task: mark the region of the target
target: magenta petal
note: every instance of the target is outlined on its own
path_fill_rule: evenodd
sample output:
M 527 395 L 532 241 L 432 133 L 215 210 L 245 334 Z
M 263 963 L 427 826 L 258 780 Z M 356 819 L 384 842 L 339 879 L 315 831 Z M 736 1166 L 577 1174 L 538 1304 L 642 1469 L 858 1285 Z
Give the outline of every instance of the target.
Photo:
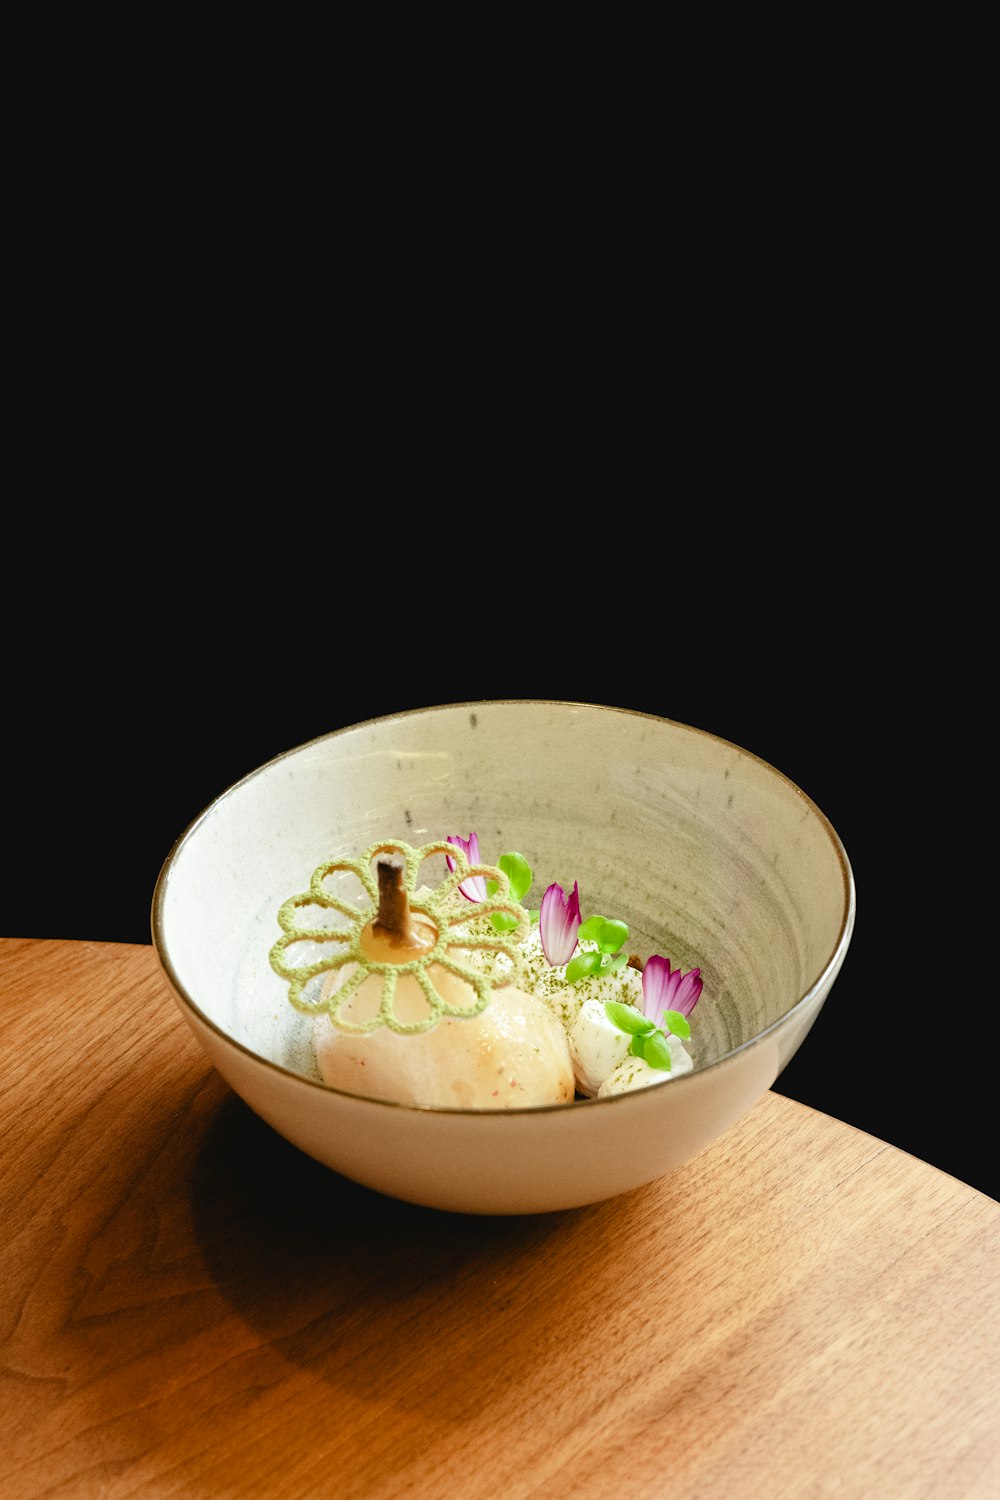
M 447 842 L 461 848 L 465 854 L 470 865 L 480 864 L 481 860 L 477 833 L 472 831 L 467 841 L 458 835 L 447 835 Z M 462 895 L 472 902 L 485 901 L 487 897 L 485 878 L 477 875 L 462 882 L 457 886 Z M 455 860 L 446 855 L 446 862 L 450 871 L 454 871 L 456 867 Z
M 686 1016 L 690 1015 L 702 992 L 703 982 L 697 968 L 683 975 L 679 967 L 673 970 L 669 960 L 659 955 L 653 955 L 646 962 L 642 975 L 643 1011 L 646 1017 L 661 1026 L 664 1011 L 669 1009 L 677 1011 Z
M 642 973 L 642 995 L 644 1015 L 657 1023 L 666 1006 L 671 970 L 669 960 L 659 955 L 652 955 L 645 963 Z
M 686 1016 L 690 1015 L 702 993 L 703 982 L 700 976 L 700 969 L 695 968 L 684 975 L 679 986 L 671 1008 Z
M 573 893 L 568 899 L 560 885 L 553 883 L 547 888 L 540 903 L 539 928 L 543 952 L 550 967 L 567 963 L 573 955 L 577 946 L 577 932 L 581 923 L 578 883 L 574 882 Z
M 470 863 L 479 863 L 480 857 L 477 832 L 473 831 L 467 840 L 458 835 L 447 835 L 447 842 L 462 849 Z M 454 871 L 455 863 L 453 859 L 446 855 L 446 859 L 449 869 Z

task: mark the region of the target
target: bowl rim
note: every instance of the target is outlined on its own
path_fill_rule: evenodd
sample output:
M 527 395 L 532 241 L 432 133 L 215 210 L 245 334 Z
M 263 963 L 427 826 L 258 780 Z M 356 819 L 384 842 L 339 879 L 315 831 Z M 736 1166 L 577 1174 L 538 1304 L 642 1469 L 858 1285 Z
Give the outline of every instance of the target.
M 222 802 L 282 761 L 317 745 L 367 727 L 451 710 L 511 707 L 565 707 L 620 714 L 630 718 L 646 719 L 707 738 L 744 756 L 784 782 L 814 813 L 829 838 L 841 870 L 844 887 L 843 913 L 831 954 L 809 988 L 770 1025 L 714 1061 L 671 1080 L 675 1088 L 687 1086 L 767 1039 L 805 1008 L 841 966 L 852 936 L 856 916 L 857 896 L 853 870 L 843 842 L 827 815 L 797 783 L 767 760 L 734 741 L 709 730 L 645 710 L 581 700 L 550 698 L 488 698 L 429 704 L 373 716 L 338 727 L 283 750 L 257 766 L 223 789 L 188 822 L 168 849 L 154 884 L 150 913 L 152 945 L 160 965 L 178 1001 L 225 1043 L 257 1064 L 296 1084 L 344 1099 L 415 1114 L 512 1119 L 541 1114 L 565 1114 L 570 1108 L 619 1106 L 649 1092 L 648 1088 L 609 1096 L 513 1109 L 410 1104 L 338 1089 L 287 1068 L 238 1041 L 207 1014 L 183 985 L 172 963 L 165 934 L 163 911 L 169 878 L 181 849 Z

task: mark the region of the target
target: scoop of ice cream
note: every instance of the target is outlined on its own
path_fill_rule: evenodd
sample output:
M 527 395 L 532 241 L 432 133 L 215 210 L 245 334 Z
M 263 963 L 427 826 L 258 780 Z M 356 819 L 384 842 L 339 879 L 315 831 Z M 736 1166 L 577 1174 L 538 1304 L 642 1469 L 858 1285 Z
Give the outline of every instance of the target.
M 408 1036 L 383 1027 L 362 1034 L 339 1031 L 324 1012 L 314 1022 L 314 1048 L 320 1075 L 326 1084 L 345 1091 L 411 1105 L 471 1109 L 510 1109 L 570 1102 L 574 1097 L 574 1073 L 565 1032 L 557 1019 L 537 997 L 511 985 L 493 989 L 489 1005 L 476 1016 L 442 1019 L 432 1029 Z M 416 979 L 402 974 L 396 984 L 394 1007 L 401 1021 L 415 1020 L 427 1014 L 427 1003 Z M 476 997 L 470 985 L 434 964 L 428 975 L 450 1005 L 471 1009 Z M 382 977 L 374 973 L 361 984 L 345 1008 L 345 1019 L 357 1020 L 374 1013 L 381 993 Z M 340 987 L 353 966 L 344 966 L 328 978 L 325 995 Z
M 628 1053 L 631 1037 L 613 1024 L 608 1018 L 603 1000 L 591 998 L 582 1003 L 568 1033 L 568 1038 L 577 1087 L 582 1094 L 592 1097 L 598 1093 L 601 1085 Z
M 657 1069 L 649 1065 L 644 1058 L 637 1057 L 628 1052 L 603 1081 L 597 1091 L 597 1097 L 601 1098 L 647 1087 L 671 1080 L 693 1069 L 693 1061 L 680 1040 L 673 1036 L 667 1036 L 667 1043 L 670 1052 L 672 1065 L 670 1070 Z

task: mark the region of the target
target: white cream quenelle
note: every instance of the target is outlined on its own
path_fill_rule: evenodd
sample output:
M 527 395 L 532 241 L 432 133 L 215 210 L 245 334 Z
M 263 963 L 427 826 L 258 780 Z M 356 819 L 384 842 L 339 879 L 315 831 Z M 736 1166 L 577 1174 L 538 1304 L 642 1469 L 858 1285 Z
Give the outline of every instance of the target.
M 443 1017 L 430 1030 L 404 1035 L 383 1026 L 361 1034 L 340 1030 L 325 1012 L 314 1018 L 313 1044 L 320 1076 L 327 1085 L 349 1092 L 415 1106 L 470 1109 L 511 1109 L 572 1102 L 575 1091 L 574 1070 L 564 1027 L 542 1000 L 512 985 L 494 988 L 485 1010 L 467 1017 Z M 426 917 L 410 910 L 403 886 L 393 878 L 391 860 L 379 864 L 381 899 L 378 914 L 362 931 L 361 944 L 367 956 L 381 963 L 405 963 L 434 947 L 438 933 Z M 367 977 L 340 1010 L 343 1020 L 360 1025 L 378 1012 L 384 977 L 376 972 Z M 430 964 L 426 974 L 449 1007 L 472 1010 L 477 999 L 472 986 L 439 964 Z M 428 1012 L 427 1001 L 417 979 L 407 972 L 396 979 L 393 1003 L 396 1016 L 404 1024 L 421 1020 Z M 329 974 L 322 995 L 328 999 L 342 987 L 357 965 L 347 964 Z M 457 943 L 447 954 L 465 964 L 471 955 Z

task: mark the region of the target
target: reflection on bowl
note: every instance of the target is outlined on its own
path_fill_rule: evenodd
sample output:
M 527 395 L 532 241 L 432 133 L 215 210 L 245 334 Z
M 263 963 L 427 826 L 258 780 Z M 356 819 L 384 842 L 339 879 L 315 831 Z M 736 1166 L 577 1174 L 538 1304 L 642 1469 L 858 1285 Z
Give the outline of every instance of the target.
M 599 1201 L 646 1184 L 689 1160 L 741 1118 L 769 1088 L 810 1030 L 844 961 L 853 930 L 855 898 L 851 867 L 837 834 L 815 804 L 781 773 L 744 749 L 699 729 L 643 713 L 583 703 L 513 700 L 448 705 L 409 711 L 346 727 L 280 755 L 223 792 L 181 835 L 163 864 L 152 901 L 152 941 L 182 1014 L 218 1071 L 253 1110 L 292 1143 L 346 1177 L 394 1197 L 446 1210 L 501 1214 L 556 1210 Z M 287 987 L 270 966 L 278 907 L 328 859 L 350 857 L 388 837 L 416 845 L 476 829 L 485 860 L 517 848 L 544 882 L 578 883 L 587 910 L 613 914 L 629 923 L 628 949 L 701 969 L 705 989 L 693 1019 L 695 1069 L 667 1083 L 612 1097 L 518 1110 L 417 1108 L 341 1092 L 320 1082 L 312 1050 L 312 1023 L 288 1003 Z

